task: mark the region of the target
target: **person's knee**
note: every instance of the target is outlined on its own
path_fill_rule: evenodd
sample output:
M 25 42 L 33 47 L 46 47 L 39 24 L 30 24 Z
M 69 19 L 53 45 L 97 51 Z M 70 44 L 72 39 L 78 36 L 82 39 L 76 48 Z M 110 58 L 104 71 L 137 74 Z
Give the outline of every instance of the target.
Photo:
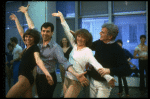
M 79 95 L 80 91 L 80 87 L 79 89 L 77 86 L 70 85 L 66 92 L 67 93 L 63 96 L 66 98 L 75 98 Z
M 23 98 L 32 98 L 32 85 L 25 93 L 23 96 Z

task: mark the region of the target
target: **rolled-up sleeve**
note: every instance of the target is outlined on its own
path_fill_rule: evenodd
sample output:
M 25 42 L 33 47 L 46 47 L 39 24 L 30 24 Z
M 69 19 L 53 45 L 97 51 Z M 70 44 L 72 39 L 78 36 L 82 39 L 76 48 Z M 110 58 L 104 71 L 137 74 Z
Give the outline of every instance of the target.
M 64 57 L 64 54 L 61 47 L 58 45 L 57 46 L 55 50 L 55 57 L 58 61 L 60 63 L 64 65 L 64 70 L 67 71 L 69 69 L 67 68 L 73 65 L 67 60 L 68 59 Z

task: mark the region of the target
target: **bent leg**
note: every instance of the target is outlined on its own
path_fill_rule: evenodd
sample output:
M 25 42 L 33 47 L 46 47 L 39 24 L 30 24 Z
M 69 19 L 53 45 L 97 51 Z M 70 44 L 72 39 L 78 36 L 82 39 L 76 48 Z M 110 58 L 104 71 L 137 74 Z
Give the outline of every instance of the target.
M 32 91 L 33 85 L 24 93 L 25 94 L 21 96 L 24 98 L 32 98 Z
M 30 84 L 27 78 L 21 75 L 19 77 L 19 81 L 9 90 L 6 96 L 6 98 L 20 98 L 20 96 L 21 96 L 30 88 Z
M 68 82 L 66 78 L 65 78 L 63 86 L 63 90 L 64 94 L 66 93 Z
M 64 98 L 76 98 L 79 94 L 81 89 L 81 85 L 80 82 L 68 79 L 70 80 L 68 81 L 72 83 L 69 84 L 69 86 L 65 93 Z

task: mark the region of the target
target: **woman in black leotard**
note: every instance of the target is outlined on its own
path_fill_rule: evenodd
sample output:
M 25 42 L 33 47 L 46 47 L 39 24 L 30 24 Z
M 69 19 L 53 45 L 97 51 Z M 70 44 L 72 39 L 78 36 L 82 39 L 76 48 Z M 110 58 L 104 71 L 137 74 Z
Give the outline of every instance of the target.
M 45 67 L 42 60 L 40 58 L 39 53 L 40 51 L 37 45 L 40 39 L 40 35 L 37 30 L 31 29 L 29 29 L 24 33 L 23 29 L 20 24 L 17 18 L 13 13 L 10 17 L 12 19 L 10 20 L 15 20 L 17 27 L 18 30 L 23 40 L 27 47 L 22 53 L 22 57 L 21 62 L 19 68 L 19 79 L 17 83 L 9 90 L 6 96 L 8 98 L 18 97 L 19 98 L 20 96 L 28 98 L 31 98 L 32 96 L 32 88 L 34 80 L 33 73 L 33 69 L 37 64 L 40 68 L 45 74 L 49 84 L 51 85 L 54 84 L 53 80 L 51 76 Z

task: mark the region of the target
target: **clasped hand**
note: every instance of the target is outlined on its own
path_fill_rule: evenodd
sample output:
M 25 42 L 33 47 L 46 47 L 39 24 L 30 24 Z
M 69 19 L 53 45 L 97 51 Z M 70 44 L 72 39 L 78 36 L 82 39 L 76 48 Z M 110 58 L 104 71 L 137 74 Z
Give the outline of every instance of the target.
M 86 70 L 84 73 L 78 74 L 77 72 L 76 77 L 83 87 L 86 86 L 90 85 L 89 84 L 89 83 L 88 79 L 84 76 L 87 72 Z
M 107 68 L 101 68 L 97 71 L 101 74 L 102 78 L 105 74 L 110 74 L 110 70 Z
M 55 84 L 54 83 L 52 76 L 48 74 L 47 76 L 46 74 L 46 79 L 47 79 L 49 84 L 51 85 Z

